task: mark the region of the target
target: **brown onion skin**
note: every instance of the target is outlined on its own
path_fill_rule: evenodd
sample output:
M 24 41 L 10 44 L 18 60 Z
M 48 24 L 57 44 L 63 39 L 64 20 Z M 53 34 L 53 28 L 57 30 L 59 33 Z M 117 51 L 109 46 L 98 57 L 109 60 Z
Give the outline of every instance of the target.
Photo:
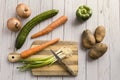
M 16 18 L 10 18 L 9 20 L 8 18 L 7 25 L 8 29 L 15 32 L 19 31 L 21 29 L 22 25 L 20 21 L 21 20 L 19 20 Z
M 16 11 L 18 15 L 19 16 L 23 18 L 28 18 L 31 14 L 31 10 L 29 6 L 23 3 L 21 3 L 17 5 L 16 10 Z

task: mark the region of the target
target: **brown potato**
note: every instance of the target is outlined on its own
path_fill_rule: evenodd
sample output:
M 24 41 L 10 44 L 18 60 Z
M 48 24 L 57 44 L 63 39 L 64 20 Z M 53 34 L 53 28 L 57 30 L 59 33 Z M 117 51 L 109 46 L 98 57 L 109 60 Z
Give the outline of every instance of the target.
M 95 37 L 97 43 L 98 41 L 98 43 L 102 41 L 104 39 L 105 35 L 105 27 L 101 26 L 98 26 L 95 31 L 95 35 L 94 33 Z
M 108 48 L 106 44 L 101 43 L 97 43 L 94 47 L 90 49 L 89 54 L 89 56 L 93 59 L 97 59 L 104 55 Z
M 82 35 L 82 45 L 86 48 L 88 49 L 93 47 L 95 44 L 95 38 L 91 31 L 87 29 L 87 30 L 84 31 Z

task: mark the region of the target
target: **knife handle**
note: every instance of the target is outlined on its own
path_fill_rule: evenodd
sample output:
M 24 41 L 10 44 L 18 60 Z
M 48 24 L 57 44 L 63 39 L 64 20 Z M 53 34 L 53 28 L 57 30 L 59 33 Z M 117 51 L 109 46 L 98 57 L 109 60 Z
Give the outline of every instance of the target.
M 75 74 L 73 70 L 66 64 L 62 61 L 62 65 L 60 65 L 64 68 L 65 68 L 66 71 L 69 72 L 70 75 L 75 76 Z

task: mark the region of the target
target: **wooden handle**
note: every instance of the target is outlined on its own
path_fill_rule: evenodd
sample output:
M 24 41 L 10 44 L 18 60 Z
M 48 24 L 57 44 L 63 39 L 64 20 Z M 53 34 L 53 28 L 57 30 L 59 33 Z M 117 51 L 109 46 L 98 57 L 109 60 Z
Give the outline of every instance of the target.
M 10 53 L 8 56 L 8 61 L 11 62 L 17 62 L 21 59 L 20 54 L 14 53 Z
M 73 70 L 66 64 L 62 61 L 62 65 L 61 66 L 68 72 L 69 72 L 70 75 L 75 76 L 75 74 Z

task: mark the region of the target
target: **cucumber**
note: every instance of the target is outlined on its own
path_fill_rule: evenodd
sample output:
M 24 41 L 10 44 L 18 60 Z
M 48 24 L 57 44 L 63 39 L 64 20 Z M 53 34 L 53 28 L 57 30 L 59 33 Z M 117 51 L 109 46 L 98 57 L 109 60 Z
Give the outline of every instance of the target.
M 43 21 L 56 15 L 59 11 L 54 9 L 50 10 L 49 10 L 42 13 L 36 16 L 26 23 L 21 30 L 18 35 L 16 39 L 15 47 L 16 49 L 20 49 L 24 43 L 29 33 L 36 25 L 42 21 Z

